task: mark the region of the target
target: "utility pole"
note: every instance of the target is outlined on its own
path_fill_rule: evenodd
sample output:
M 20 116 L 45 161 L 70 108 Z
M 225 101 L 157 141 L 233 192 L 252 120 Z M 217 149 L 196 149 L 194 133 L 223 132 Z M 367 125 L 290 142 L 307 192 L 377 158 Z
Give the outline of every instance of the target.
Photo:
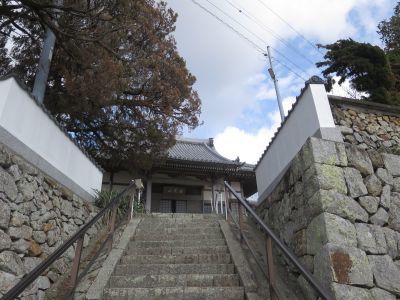
M 35 78 L 32 94 L 40 103 L 43 103 L 49 72 L 55 44 L 56 38 L 55 34 L 51 30 L 50 28 L 46 27 L 45 37 L 43 43 L 43 48 L 40 57 L 38 68 L 36 73 Z M 63 0 L 54 0 L 54 4 L 58 4 L 58 5 L 62 4 Z
M 268 70 L 269 73 L 274 83 L 275 91 L 276 91 L 277 99 L 281 117 L 281 121 L 283 122 L 285 118 L 284 110 L 283 109 L 281 97 L 278 84 L 278 80 L 276 78 L 275 71 L 274 73 L 272 62 L 270 50 L 270 48 L 271 47 L 267 46 L 267 50 L 268 54 L 264 56 L 268 56 L 270 67 Z

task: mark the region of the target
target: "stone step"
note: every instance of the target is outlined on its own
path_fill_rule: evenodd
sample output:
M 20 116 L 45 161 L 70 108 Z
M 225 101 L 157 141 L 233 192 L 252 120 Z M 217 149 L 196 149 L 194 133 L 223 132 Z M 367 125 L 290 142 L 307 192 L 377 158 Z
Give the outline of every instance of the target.
M 171 234 L 152 234 L 146 233 L 142 232 L 144 233 L 139 233 L 135 235 L 133 239 L 137 241 L 150 240 L 158 241 L 177 240 L 197 240 L 222 239 L 223 237 L 222 232 L 215 233 L 211 234 L 181 234 L 177 233 Z
M 167 288 L 111 288 L 105 289 L 104 296 L 104 300 L 135 300 L 139 299 L 154 300 L 182 300 L 189 299 L 193 300 L 197 299 L 218 300 L 224 299 L 225 300 L 244 300 L 244 287 L 169 287 Z
M 228 249 L 227 246 L 197 246 L 193 247 L 157 247 L 139 248 L 135 247 L 127 249 L 125 252 L 126 255 L 168 255 L 191 254 L 199 254 L 222 253 L 228 253 Z
M 219 286 L 219 287 L 226 286 L 239 286 L 239 276 L 236 274 L 191 274 L 177 275 L 165 274 L 163 275 L 145 275 L 132 277 L 118 276 L 111 276 L 109 283 L 109 287 L 116 288 L 139 288 L 166 287 L 196 287 Z
M 195 221 L 197 222 L 156 222 L 144 223 L 139 225 L 138 229 L 151 230 L 162 228 L 178 228 L 176 229 L 183 228 L 210 228 L 219 227 L 219 223 L 217 222 L 212 222 L 208 221 L 204 222 L 199 222 Z
M 149 216 L 144 218 L 145 220 L 150 219 L 172 219 L 170 218 L 177 219 L 189 219 L 187 220 L 194 219 L 192 220 L 201 219 L 221 219 L 221 216 L 216 214 L 200 214 L 180 213 L 153 213 Z
M 120 261 L 120 264 L 201 264 L 203 263 L 207 264 L 211 263 L 224 264 L 231 263 L 231 259 L 230 254 L 223 254 L 214 253 L 210 254 L 204 254 L 172 255 L 147 255 L 123 256 Z
M 148 275 L 176 274 L 234 274 L 234 264 L 139 264 L 135 265 L 129 264 L 118 264 L 115 269 L 113 275 L 119 276 Z
M 138 228 L 136 231 L 136 235 L 140 236 L 141 235 L 159 235 L 180 234 L 186 235 L 199 234 L 220 234 L 221 232 L 220 228 L 216 226 L 208 227 L 204 227 L 182 228 L 174 228 L 168 227 L 170 228 L 160 227 L 162 226 L 155 228 Z
M 224 239 L 220 238 L 220 239 L 197 240 L 183 240 L 161 241 L 153 241 L 149 240 L 143 241 L 133 241 L 129 242 L 129 249 L 136 248 L 143 248 L 166 247 L 184 247 L 207 246 L 223 246 L 226 244 Z

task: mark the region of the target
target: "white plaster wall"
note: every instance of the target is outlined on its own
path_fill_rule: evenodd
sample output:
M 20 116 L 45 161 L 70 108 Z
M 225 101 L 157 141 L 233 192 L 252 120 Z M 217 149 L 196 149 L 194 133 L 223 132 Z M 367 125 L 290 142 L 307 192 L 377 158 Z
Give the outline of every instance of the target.
M 259 201 L 262 201 L 280 178 L 282 173 L 309 137 L 318 133 L 321 128 L 335 128 L 334 122 L 327 95 L 323 84 L 309 84 L 303 94 L 283 125 L 280 129 L 272 143 L 267 147 L 267 151 L 255 169 Z
M 17 143 L 13 145 L 7 145 L 7 141 L 1 141 L 19 154 L 26 153 L 25 149 L 14 149 L 16 148 L 27 147 L 38 156 L 25 157 L 29 162 L 35 165 L 44 172 L 47 173 L 45 169 L 50 165 L 67 177 L 71 181 L 90 195 L 93 195 L 93 189 L 101 190 L 102 180 L 102 172 L 65 134 L 49 117 L 28 94 L 27 92 L 20 87 L 14 78 L 9 78 L 0 82 L 0 128 L 8 133 L 21 143 Z M 60 183 L 69 188 L 68 183 Z M 35 161 L 31 161 L 32 157 L 36 157 Z

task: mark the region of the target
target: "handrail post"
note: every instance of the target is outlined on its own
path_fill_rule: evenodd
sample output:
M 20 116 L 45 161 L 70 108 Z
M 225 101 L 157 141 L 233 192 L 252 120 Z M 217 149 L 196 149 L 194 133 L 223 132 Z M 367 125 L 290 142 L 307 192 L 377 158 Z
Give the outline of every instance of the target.
M 242 217 L 243 219 L 242 212 L 242 206 L 239 200 L 238 202 L 238 212 L 239 228 L 240 240 L 242 243 L 243 237 L 243 233 L 242 235 L 243 227 L 243 222 Z
M 113 240 L 113 236 L 115 229 L 116 213 L 117 215 L 118 204 L 117 204 L 113 206 L 112 211 L 111 217 L 110 219 L 109 230 L 108 239 L 109 237 L 108 248 L 108 253 L 110 253 L 112 248 Z
M 133 217 L 134 207 L 135 196 L 135 193 L 133 193 L 132 196 L 129 207 L 128 219 L 128 223 Z
M 228 192 L 226 187 L 224 184 L 224 190 L 225 200 L 227 208 L 228 213 L 229 211 L 230 218 L 234 218 L 233 217 L 231 213 L 228 208 L 229 208 L 230 203 L 229 201 Z M 227 216 L 227 221 L 229 224 L 229 219 Z
M 271 237 L 267 235 L 266 238 L 266 253 L 268 269 L 267 271 L 268 275 L 269 282 L 270 298 L 272 300 L 277 300 L 279 299 L 277 293 L 275 289 L 276 285 L 275 284 L 275 269 L 273 259 L 273 254 L 272 241 Z
M 75 254 L 72 265 L 70 275 L 70 286 L 73 290 L 75 288 L 77 281 L 78 274 L 81 256 L 84 242 L 84 235 L 82 235 L 77 241 L 76 249 L 75 250 Z

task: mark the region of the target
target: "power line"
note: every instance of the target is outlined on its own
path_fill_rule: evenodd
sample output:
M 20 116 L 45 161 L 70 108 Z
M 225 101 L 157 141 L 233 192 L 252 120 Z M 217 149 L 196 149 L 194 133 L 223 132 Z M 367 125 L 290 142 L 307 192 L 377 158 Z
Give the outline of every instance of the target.
M 214 13 L 199 3 L 195 0 L 190 0 L 197 6 L 212 16 L 235 33 L 240 37 L 250 44 L 259 52 L 265 56 L 266 54 L 264 50 L 260 46 L 245 35 L 237 30 L 231 25 L 222 19 Z M 290 63 L 302 72 L 308 75 L 308 73 L 285 55 L 277 49 L 271 47 L 277 54 L 281 56 Z M 306 82 L 306 79 L 286 64 L 279 60 L 275 59 L 275 60 L 298 77 Z M 223 13 L 231 19 L 238 24 L 248 32 L 255 36 L 264 43 L 267 44 L 264 40 L 257 35 L 252 32 L 239 22 L 224 12 Z M 222 11 L 222 10 L 208 0 L 205 0 L 219 10 Z
M 273 58 L 273 61 L 276 62 L 286 68 L 286 69 L 290 71 L 299 78 L 303 80 L 304 81 L 306 81 L 306 79 L 298 73 L 284 63 L 279 60 L 275 58 Z
M 256 24 L 261 28 L 268 32 L 275 38 L 293 51 L 314 66 L 314 62 L 300 52 L 292 45 L 281 36 L 275 32 L 267 26 L 259 19 L 243 8 L 237 5 L 237 3 L 233 4 L 230 0 L 224 0 L 232 7 Z
M 209 0 L 206 0 L 208 3 L 221 12 L 226 16 L 245 30 L 254 36 L 262 42 L 262 43 L 267 44 L 267 42 L 259 36 L 250 30 L 249 29 L 234 18 L 225 12 L 220 8 L 214 4 Z M 295 63 L 285 55 L 283 53 L 272 47 L 271 46 L 272 49 L 285 59 L 295 67 L 304 73 L 308 75 L 308 74 L 305 70 Z M 265 53 L 264 51 L 263 54 Z
M 193 3 L 209 14 L 215 18 L 220 22 L 226 26 L 240 37 L 245 40 L 253 46 L 256 50 L 262 54 L 264 54 L 264 50 L 254 42 L 240 32 L 238 31 L 229 24 L 227 23 L 212 12 L 205 7 L 203 6 L 195 0 L 192 0 Z
M 208 3 L 221 12 L 230 19 L 236 23 L 245 30 L 249 33 L 255 37 L 260 41 L 263 43 L 265 43 L 265 41 L 259 36 L 245 27 L 245 26 L 238 21 L 236 20 L 231 16 L 225 12 L 220 8 L 214 4 L 209 0 L 206 0 Z
M 310 76 L 307 71 L 306 71 L 291 60 L 284 54 L 280 51 L 273 47 L 271 47 L 274 51 L 289 62 L 298 69 L 302 71 L 302 72 L 308 76 Z
M 271 8 L 267 5 L 261 0 L 256 0 L 259 2 L 267 9 L 271 12 L 283 22 L 289 27 L 304 40 L 314 48 L 321 54 L 324 55 L 316 45 L 314 44 L 302 34 L 297 30 L 287 21 Z

